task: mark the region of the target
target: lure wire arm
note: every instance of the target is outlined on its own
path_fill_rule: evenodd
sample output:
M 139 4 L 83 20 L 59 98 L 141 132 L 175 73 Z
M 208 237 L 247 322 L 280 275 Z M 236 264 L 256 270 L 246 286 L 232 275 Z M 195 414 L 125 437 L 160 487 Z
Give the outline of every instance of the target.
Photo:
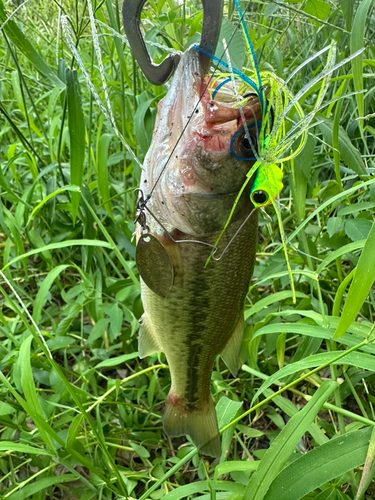
M 124 0 L 122 8 L 122 16 L 124 29 L 135 58 L 147 79 L 154 85 L 162 85 L 169 79 L 175 70 L 180 60 L 180 54 L 170 54 L 158 65 L 153 62 L 147 49 L 146 44 L 140 26 L 140 18 L 142 10 L 146 0 Z M 223 13 L 223 4 L 224 0 L 202 0 L 204 14 L 200 47 L 206 51 L 213 54 L 216 48 L 220 31 Z M 202 53 L 201 58 L 202 69 L 207 72 L 210 62 L 210 58 Z
M 134 223 L 139 223 L 141 227 L 141 235 L 150 231 L 146 223 L 146 216 L 145 212 L 146 210 L 174 243 L 195 243 L 210 247 L 213 251 L 210 257 L 215 261 L 220 261 L 223 256 L 243 227 L 255 211 L 255 208 L 252 209 L 235 233 L 225 247 L 219 257 L 215 257 L 216 252 L 218 251 L 218 247 L 209 243 L 198 240 L 188 239 L 190 240 L 175 240 L 173 237 L 163 224 L 153 213 L 147 206 L 148 197 L 145 198 L 143 191 L 140 187 L 134 190 L 134 194 L 138 194 L 137 205 L 136 203 L 137 213 Z

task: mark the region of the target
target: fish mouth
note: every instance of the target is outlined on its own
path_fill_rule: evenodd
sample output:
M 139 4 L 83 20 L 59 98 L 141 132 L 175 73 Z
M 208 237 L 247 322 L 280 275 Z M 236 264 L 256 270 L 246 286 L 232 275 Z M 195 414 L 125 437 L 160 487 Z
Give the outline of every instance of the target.
M 262 119 L 262 110 L 260 101 L 257 94 L 247 95 L 247 100 L 246 104 L 242 106 L 236 105 L 236 101 L 240 101 L 242 96 L 238 95 L 234 86 L 237 82 L 228 82 L 226 85 L 231 87 L 232 93 L 232 99 L 225 100 L 228 95 L 216 91 L 222 84 L 222 80 L 217 80 L 212 84 L 212 76 L 200 76 L 195 83 L 200 99 L 199 105 L 200 117 L 200 121 L 196 120 L 196 126 L 193 133 L 199 140 L 203 149 L 207 152 L 213 153 L 217 152 L 222 153 L 230 150 L 232 138 L 243 126 L 243 119 L 248 127 L 253 127 L 252 134 L 256 133 L 256 124 Z M 216 92 L 216 98 L 212 97 Z

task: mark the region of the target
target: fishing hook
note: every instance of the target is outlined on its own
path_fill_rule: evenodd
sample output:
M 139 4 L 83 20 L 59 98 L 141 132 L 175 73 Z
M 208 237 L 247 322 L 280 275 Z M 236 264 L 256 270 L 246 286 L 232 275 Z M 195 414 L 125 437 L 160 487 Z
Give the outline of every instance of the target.
M 180 60 L 180 54 L 170 54 L 158 65 L 153 62 L 147 49 L 140 27 L 140 18 L 142 10 L 146 0 L 124 0 L 122 8 L 122 14 L 124 30 L 135 58 L 147 79 L 154 85 L 162 85 L 169 79 L 175 70 Z M 220 31 L 223 14 L 223 4 L 224 0 L 202 0 L 204 14 L 200 47 L 207 52 L 211 54 L 215 53 Z M 207 72 L 210 63 L 210 59 L 207 55 L 201 54 L 201 64 L 204 71 Z

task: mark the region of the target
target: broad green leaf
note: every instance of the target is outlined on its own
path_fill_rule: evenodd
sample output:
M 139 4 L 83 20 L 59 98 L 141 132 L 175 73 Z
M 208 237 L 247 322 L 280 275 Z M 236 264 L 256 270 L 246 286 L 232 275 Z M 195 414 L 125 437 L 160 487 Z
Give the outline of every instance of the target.
M 97 365 L 96 364 L 95 369 L 106 367 L 108 367 L 117 366 L 130 360 L 139 357 L 139 353 L 138 352 L 134 352 L 132 353 L 123 355 L 105 360 L 101 362 Z
M 96 340 L 102 337 L 107 329 L 108 328 L 109 320 L 108 318 L 102 318 L 95 324 L 91 331 L 87 340 L 87 342 L 89 345 L 93 344 Z
M 372 225 L 371 221 L 364 219 L 356 218 L 358 219 L 350 219 L 345 222 L 345 231 L 348 237 L 353 241 L 360 241 L 367 238 L 371 229 Z
M 330 217 L 327 222 L 327 231 L 330 237 L 337 233 L 342 229 L 343 219 L 340 217 Z
M 148 458 L 150 457 L 150 453 L 148 451 L 145 447 L 132 442 L 129 443 L 129 444 L 138 455 L 143 458 Z
M 216 410 L 219 430 L 226 426 L 235 418 L 238 411 L 242 406 L 243 403 L 230 400 L 230 399 L 224 396 L 219 399 L 218 403 L 216 406 Z
M 111 218 L 113 217 L 112 209 L 110 199 L 110 192 L 109 187 L 111 183 L 109 179 L 107 161 L 108 163 L 108 152 L 109 148 L 113 135 L 109 134 L 103 134 L 99 140 L 97 155 L 97 165 L 98 183 L 98 187 L 102 202 Z
M 63 87 L 64 85 L 62 81 L 57 76 L 53 70 L 35 49 L 33 43 L 30 42 L 16 24 L 14 20 L 8 20 L 8 16 L 4 7 L 2 0 L 0 0 L 0 23 L 3 24 L 6 22 L 4 29 L 5 33 L 20 51 L 24 54 L 40 73 L 50 80 L 51 83 L 55 86 Z
M 34 321 L 38 324 L 40 320 L 42 309 L 45 303 L 47 294 L 52 285 L 54 281 L 59 275 L 63 271 L 70 265 L 60 265 L 51 271 L 45 278 L 40 288 L 39 289 L 34 302 L 33 317 Z
M 356 318 L 372 286 L 375 279 L 375 223 L 373 223 L 370 233 L 365 244 L 357 265 L 355 272 L 347 297 L 341 317 L 335 334 L 335 338 L 341 337 L 348 329 L 350 325 Z
M 231 61 L 234 67 L 242 71 L 243 66 L 245 57 L 245 44 L 241 30 L 235 29 L 235 25 L 227 19 L 223 17 L 219 39 L 218 44 L 215 52 L 216 56 L 220 58 L 223 56 L 224 48 L 222 44 L 223 39 L 225 39 L 227 44 L 231 41 L 228 46 L 228 50 Z
M 338 143 L 338 147 L 342 161 L 345 165 L 359 175 L 366 175 L 366 169 L 362 158 L 358 150 L 352 144 L 349 137 L 344 129 L 339 125 Z M 333 136 L 332 132 L 333 128 L 333 120 L 329 118 L 320 118 L 321 123 L 319 123 L 319 127 L 323 135 L 324 141 L 332 147 L 333 143 Z
M 338 436 L 328 442 L 316 448 L 294 461 L 283 470 L 276 478 L 265 496 L 264 500 L 298 500 L 328 482 L 362 465 L 365 461 L 372 428 L 364 429 Z
M 72 185 L 78 186 L 78 189 L 82 187 L 85 153 L 85 125 L 78 79 L 78 74 L 76 70 L 72 71 L 67 67 L 66 72 L 67 104 L 68 112 L 68 123 L 70 142 L 70 181 Z M 77 215 L 81 194 L 78 192 L 71 192 L 72 206 L 72 216 L 74 225 Z
M 0 416 L 9 415 L 15 412 L 16 411 L 14 407 L 7 403 L 0 401 Z
M 82 414 L 79 414 L 74 417 L 69 427 L 67 436 L 66 441 L 67 446 L 69 447 L 73 446 L 84 418 Z
M 333 381 L 325 381 L 319 388 L 306 406 L 290 419 L 288 423 L 277 436 L 270 447 L 265 453 L 257 470 L 251 478 L 244 492 L 244 497 L 254 500 L 263 500 L 266 493 L 275 478 L 282 469 L 293 452 L 298 442 L 309 427 L 325 402 L 337 387 L 337 383 Z
M 310 14 L 315 17 L 323 20 L 327 18 L 329 16 L 330 12 L 330 8 L 329 4 L 322 0 L 308 0 L 306 4 L 304 9 L 306 13 Z
M 369 18 L 369 12 L 370 8 L 373 4 L 373 0 L 362 0 L 360 3 L 353 21 L 352 30 L 350 38 L 350 52 L 353 54 L 364 46 L 364 40 L 366 23 Z M 361 91 L 363 90 L 363 55 L 362 53 L 351 61 L 353 76 L 355 90 L 360 93 L 356 94 L 359 118 L 364 118 L 364 95 Z M 364 126 L 363 119 L 360 119 L 358 123 L 362 131 Z

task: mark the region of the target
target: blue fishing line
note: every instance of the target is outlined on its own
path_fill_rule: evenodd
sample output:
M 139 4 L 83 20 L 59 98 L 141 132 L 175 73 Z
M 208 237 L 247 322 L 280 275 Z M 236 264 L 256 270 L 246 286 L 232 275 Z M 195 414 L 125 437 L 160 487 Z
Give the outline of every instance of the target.
M 257 95 L 259 95 L 259 91 L 257 86 L 255 82 L 254 82 L 248 77 L 245 74 L 234 68 L 232 68 L 233 73 L 240 77 L 242 79 L 256 91 Z M 202 53 L 203 53 L 208 56 L 216 62 L 222 65 L 227 69 L 229 69 L 229 65 L 220 59 L 195 44 L 193 48 L 197 50 Z
M 227 78 L 216 87 L 212 96 L 213 100 L 214 99 L 219 89 L 224 85 L 229 82 L 231 82 L 231 78 Z
M 247 30 L 244 20 L 242 12 L 240 7 L 239 0 L 235 0 L 235 1 L 240 18 L 240 21 L 244 31 L 247 40 L 251 51 L 255 68 L 257 76 L 259 88 L 258 94 L 261 102 L 261 106 L 263 109 L 263 94 L 261 88 L 262 90 L 262 83 L 258 66 L 257 60 L 256 58 L 254 49 Z

